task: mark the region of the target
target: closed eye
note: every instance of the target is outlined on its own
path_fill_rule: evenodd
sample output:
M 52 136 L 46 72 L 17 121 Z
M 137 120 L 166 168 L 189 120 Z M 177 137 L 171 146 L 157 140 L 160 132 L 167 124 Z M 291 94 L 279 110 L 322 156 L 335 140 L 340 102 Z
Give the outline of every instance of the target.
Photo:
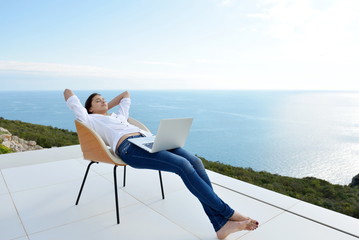
M 105 100 L 103 97 L 102 99 L 98 98 L 98 100 L 97 98 L 95 102 L 98 103 L 102 101 L 106 101 Z

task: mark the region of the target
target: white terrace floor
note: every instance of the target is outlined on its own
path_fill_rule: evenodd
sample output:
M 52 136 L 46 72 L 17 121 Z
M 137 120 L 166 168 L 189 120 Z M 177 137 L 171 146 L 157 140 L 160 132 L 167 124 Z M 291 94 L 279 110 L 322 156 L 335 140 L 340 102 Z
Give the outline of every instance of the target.
M 79 240 L 86 239 L 93 240 L 144 239 L 148 240 L 171 239 L 216 239 L 213 230 L 198 201 L 186 189 L 177 175 L 167 173 L 163 175 L 166 200 L 161 198 L 157 171 L 128 169 L 126 187 L 122 187 L 122 168 L 118 167 L 121 225 L 116 225 L 112 170 L 112 166 L 105 164 L 93 164 L 78 207 L 74 204 L 88 162 L 83 160 L 79 146 L 73 146 L 28 152 L 0 155 L 0 240 L 16 239 L 21 240 Z M 359 220 L 291 198 L 209 171 L 210 176 L 216 191 L 230 205 L 244 214 L 259 220 L 260 226 L 255 232 L 242 231 L 231 235 L 226 239 L 257 240 L 302 240 L 306 239 L 351 240 L 359 238 Z

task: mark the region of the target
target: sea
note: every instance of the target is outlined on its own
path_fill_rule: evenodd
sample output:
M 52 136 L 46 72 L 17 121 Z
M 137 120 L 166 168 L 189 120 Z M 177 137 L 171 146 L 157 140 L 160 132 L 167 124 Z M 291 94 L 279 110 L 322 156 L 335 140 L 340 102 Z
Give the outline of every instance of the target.
M 306 177 L 316 177 L 335 184 L 346 185 L 350 183 L 353 177 L 359 173 L 359 92 L 344 91 L 242 91 L 206 90 L 176 91 L 132 90 L 131 95 L 132 103 L 130 112 L 131 116 L 146 124 L 152 132 L 156 133 L 160 119 L 169 118 L 194 117 L 193 124 L 185 148 L 191 152 L 209 160 L 260 171 L 265 171 L 281 175 L 301 178 Z M 0 91 L 0 117 L 12 120 L 17 120 L 75 131 L 74 120 L 74 114 L 66 107 L 62 91 Z M 112 91 L 106 90 L 98 92 L 109 101 L 123 90 Z M 83 103 L 88 95 L 97 91 L 74 91 Z M 116 111 L 116 107 L 110 111 Z

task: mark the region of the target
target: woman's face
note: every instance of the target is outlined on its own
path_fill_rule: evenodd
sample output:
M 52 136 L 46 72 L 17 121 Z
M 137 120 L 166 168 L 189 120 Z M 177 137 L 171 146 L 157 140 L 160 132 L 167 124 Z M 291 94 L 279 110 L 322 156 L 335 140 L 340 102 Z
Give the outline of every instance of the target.
M 100 95 L 95 95 L 92 100 L 91 105 L 90 112 L 94 113 L 95 114 L 106 114 L 108 110 L 108 105 L 105 99 Z

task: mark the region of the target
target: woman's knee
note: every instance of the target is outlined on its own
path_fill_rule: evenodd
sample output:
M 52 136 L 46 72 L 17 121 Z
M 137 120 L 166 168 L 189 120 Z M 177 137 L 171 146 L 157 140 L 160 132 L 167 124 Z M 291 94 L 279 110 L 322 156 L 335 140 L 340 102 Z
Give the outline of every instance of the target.
M 177 149 L 172 150 L 174 154 L 181 156 L 189 161 L 195 168 L 200 167 L 200 168 L 203 167 L 203 163 L 202 162 L 199 158 L 185 150 L 186 149 L 181 148 L 177 148 Z
M 204 167 L 202 160 L 199 158 L 194 156 L 193 163 L 195 165 L 199 167 L 205 168 Z
M 178 157 L 180 158 L 176 161 L 177 173 L 178 174 L 180 175 L 184 173 L 185 174 L 190 174 L 196 171 L 193 165 L 186 159 L 182 157 Z

